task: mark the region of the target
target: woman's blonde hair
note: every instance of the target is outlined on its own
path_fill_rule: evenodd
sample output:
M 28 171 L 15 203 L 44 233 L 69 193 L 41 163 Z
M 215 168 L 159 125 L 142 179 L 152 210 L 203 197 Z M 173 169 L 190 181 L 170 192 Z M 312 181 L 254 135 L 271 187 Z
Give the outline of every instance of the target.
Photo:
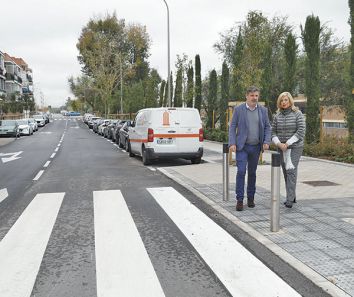
M 291 108 L 293 111 L 297 111 L 298 109 L 294 104 L 294 100 L 291 94 L 289 93 L 291 92 L 285 92 L 281 93 L 278 97 L 277 102 L 278 113 L 281 109 L 281 105 L 280 104 L 283 98 L 286 97 L 289 99 L 290 104 Z

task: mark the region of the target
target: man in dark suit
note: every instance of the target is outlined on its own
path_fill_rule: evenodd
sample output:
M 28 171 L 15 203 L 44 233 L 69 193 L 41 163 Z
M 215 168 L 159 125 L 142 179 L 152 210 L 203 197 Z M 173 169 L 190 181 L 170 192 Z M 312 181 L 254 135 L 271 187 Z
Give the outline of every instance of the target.
M 271 127 L 269 121 L 267 108 L 258 104 L 259 94 L 259 88 L 252 86 L 247 89 L 246 96 L 246 102 L 236 107 L 235 107 L 229 130 L 229 145 L 231 152 L 236 152 L 237 173 L 236 180 L 236 198 L 237 202 L 236 207 L 237 211 L 243 211 L 244 188 L 245 182 L 246 166 L 248 171 L 247 192 L 247 205 L 251 208 L 255 207 L 254 199 L 256 188 L 256 173 L 259 157 L 261 151 L 269 149 L 269 145 L 271 140 Z

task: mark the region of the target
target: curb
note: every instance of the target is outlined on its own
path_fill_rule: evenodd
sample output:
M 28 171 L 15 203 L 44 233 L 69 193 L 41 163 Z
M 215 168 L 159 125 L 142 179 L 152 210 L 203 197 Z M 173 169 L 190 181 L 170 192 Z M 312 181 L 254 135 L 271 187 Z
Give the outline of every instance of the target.
M 240 228 L 256 240 L 262 244 L 279 257 L 284 261 L 294 268 L 311 281 L 316 285 L 321 288 L 330 295 L 338 297 L 347 297 L 351 296 L 321 275 L 297 259 L 273 242 L 258 232 L 247 224 L 243 222 L 219 205 L 192 187 L 184 183 L 178 178 L 169 173 L 163 168 L 158 168 L 156 169 L 172 180 L 176 182 L 191 192 L 206 203 L 217 211 L 222 215 Z

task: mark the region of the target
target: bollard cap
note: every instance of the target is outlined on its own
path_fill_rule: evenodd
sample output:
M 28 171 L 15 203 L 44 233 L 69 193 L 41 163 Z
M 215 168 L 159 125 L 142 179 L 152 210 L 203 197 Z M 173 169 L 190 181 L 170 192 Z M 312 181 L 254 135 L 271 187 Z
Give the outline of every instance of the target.
M 280 154 L 278 153 L 272 153 L 272 161 L 271 163 L 272 167 L 280 167 Z
M 228 143 L 223 143 L 223 153 L 229 153 L 229 147 Z

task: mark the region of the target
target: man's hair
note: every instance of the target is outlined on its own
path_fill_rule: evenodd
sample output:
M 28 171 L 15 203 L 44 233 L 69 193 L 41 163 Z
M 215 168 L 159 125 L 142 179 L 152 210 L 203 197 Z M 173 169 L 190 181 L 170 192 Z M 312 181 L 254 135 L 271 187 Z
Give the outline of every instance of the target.
M 249 93 L 257 92 L 260 92 L 259 88 L 258 88 L 255 86 L 251 86 L 247 88 L 246 92 L 247 96 Z

